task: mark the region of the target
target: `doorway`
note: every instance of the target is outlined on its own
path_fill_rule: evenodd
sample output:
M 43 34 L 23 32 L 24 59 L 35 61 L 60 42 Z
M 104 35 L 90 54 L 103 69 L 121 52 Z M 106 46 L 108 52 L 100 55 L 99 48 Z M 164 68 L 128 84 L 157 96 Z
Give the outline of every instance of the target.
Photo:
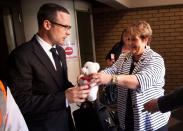
M 9 54 L 15 47 L 15 41 L 13 27 L 12 15 L 10 9 L 8 8 L 0 8 L 0 79 L 2 80 L 6 80 L 7 78 L 7 70 L 8 58 Z
M 91 20 L 92 22 L 91 18 L 91 14 L 89 12 L 85 11 L 77 11 L 77 17 L 78 29 L 79 39 L 80 53 L 81 61 L 81 65 L 82 67 L 84 63 L 88 61 L 95 61 L 95 52 L 93 40 L 92 27 Z
M 25 39 L 23 27 L 23 22 L 21 18 L 21 13 L 20 0 L 1 0 L 0 3 L 0 80 L 6 81 L 8 72 L 7 74 L 8 57 L 12 50 L 18 45 L 26 41 L 25 40 Z

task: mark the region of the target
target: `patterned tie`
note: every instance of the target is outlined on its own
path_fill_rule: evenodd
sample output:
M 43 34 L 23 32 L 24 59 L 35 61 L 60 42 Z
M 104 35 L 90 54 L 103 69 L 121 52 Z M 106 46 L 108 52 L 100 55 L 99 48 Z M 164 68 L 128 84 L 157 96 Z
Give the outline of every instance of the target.
M 52 53 L 53 58 L 56 66 L 56 70 L 59 72 L 62 71 L 61 63 L 60 62 L 60 58 L 56 52 L 56 48 L 51 48 L 50 50 Z
M 56 48 L 52 48 L 49 50 L 53 53 L 52 54 L 56 67 L 56 71 L 55 69 L 56 73 L 54 73 L 58 76 L 57 79 L 58 80 L 60 89 L 65 89 L 65 80 L 64 69 L 62 65 L 64 63 L 61 63 L 61 60 L 59 56 L 56 51 Z

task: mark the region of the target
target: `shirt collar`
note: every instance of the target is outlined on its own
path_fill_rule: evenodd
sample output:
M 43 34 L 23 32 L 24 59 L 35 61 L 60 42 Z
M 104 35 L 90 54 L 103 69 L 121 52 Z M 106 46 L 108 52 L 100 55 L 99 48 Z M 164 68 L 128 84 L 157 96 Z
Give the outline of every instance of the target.
M 56 44 L 52 46 L 41 38 L 38 34 L 36 34 L 36 38 L 37 40 L 45 51 L 50 51 L 51 48 L 56 48 Z

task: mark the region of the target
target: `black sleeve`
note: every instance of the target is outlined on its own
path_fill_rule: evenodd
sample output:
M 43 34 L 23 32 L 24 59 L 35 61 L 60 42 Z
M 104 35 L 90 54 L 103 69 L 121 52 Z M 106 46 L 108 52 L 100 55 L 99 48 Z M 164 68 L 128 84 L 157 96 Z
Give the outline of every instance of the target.
M 112 53 L 115 54 L 115 59 L 116 61 L 121 53 L 122 45 L 122 44 L 123 43 L 119 42 L 115 44 L 109 52 L 110 53 L 107 53 L 105 60 L 110 59 L 111 59 L 111 55 Z
M 167 95 L 163 96 L 158 99 L 158 106 L 160 111 L 164 113 L 165 112 L 171 111 L 175 109 L 183 107 L 183 99 L 182 101 L 183 95 L 183 87 L 181 87 L 177 89 L 173 92 Z

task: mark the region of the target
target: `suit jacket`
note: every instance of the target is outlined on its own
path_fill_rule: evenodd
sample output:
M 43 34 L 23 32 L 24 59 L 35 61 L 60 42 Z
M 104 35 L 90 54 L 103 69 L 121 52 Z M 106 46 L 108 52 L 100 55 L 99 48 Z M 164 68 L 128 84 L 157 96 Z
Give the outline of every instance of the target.
M 37 41 L 35 35 L 30 41 L 25 43 L 18 47 L 10 54 L 8 68 L 8 84 L 17 103 L 20 108 L 30 130 L 37 131 L 69 131 L 69 127 L 73 126 L 71 117 L 70 113 L 70 109 L 67 109 L 66 107 L 65 90 L 68 88 L 74 86 L 68 81 L 67 72 L 67 68 L 66 61 L 65 52 L 63 48 L 57 45 L 56 47 L 60 58 L 61 58 L 63 70 L 63 79 L 61 84 L 60 81 L 53 65 L 46 53 Z M 72 126 L 68 124 L 72 124 Z
M 174 110 L 174 109 L 183 107 L 183 100 L 182 102 L 183 94 L 183 87 L 181 87 L 177 89 L 173 92 L 167 95 L 163 96 L 158 99 L 158 106 L 160 111 L 164 113 L 165 112 Z

